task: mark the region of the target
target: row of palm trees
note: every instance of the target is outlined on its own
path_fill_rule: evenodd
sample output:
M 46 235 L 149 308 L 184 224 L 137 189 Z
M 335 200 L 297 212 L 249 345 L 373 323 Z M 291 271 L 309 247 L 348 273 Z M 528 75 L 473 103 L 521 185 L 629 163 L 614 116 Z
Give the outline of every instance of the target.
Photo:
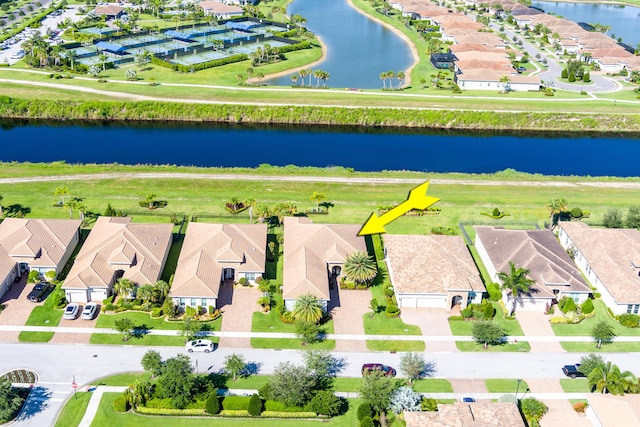
M 396 72 L 392 71 L 388 71 L 382 72 L 379 76 L 382 81 L 383 85 L 383 90 L 393 90 L 393 84 L 392 80 L 397 78 L 398 82 L 397 90 L 401 89 L 403 82 L 406 77 L 403 71 Z M 387 89 L 386 81 L 389 80 L 389 86 Z
M 326 88 L 326 82 L 330 77 L 330 73 L 326 71 L 318 69 L 317 70 L 307 69 L 302 69 L 296 74 L 291 75 L 292 86 L 308 87 L 312 87 L 312 78 L 316 79 L 315 87 L 319 87 Z M 305 84 L 305 78 L 309 77 L 308 84 Z
M 157 281 L 155 284 L 147 284 L 139 287 L 132 281 L 126 278 L 121 278 L 114 284 L 113 288 L 116 294 L 125 300 L 129 300 L 134 297 L 142 301 L 144 306 L 148 309 L 152 303 L 162 304 L 168 295 L 171 286 L 166 282 L 162 280 Z

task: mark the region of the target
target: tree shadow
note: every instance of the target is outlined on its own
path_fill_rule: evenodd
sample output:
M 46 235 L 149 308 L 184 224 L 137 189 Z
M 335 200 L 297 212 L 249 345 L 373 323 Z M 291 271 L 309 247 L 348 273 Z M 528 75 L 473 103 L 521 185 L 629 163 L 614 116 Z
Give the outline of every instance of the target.
M 437 363 L 434 361 L 429 361 L 431 362 L 426 362 L 423 371 L 420 373 L 425 377 L 433 377 L 437 371 Z
M 5 217 L 22 218 L 31 212 L 31 208 L 24 206 L 20 204 L 14 204 L 2 207 L 5 214 Z
M 131 338 L 135 338 L 140 339 L 144 337 L 145 335 L 149 334 L 150 329 L 146 324 L 142 324 L 140 325 L 134 326 L 132 330 Z
M 41 386 L 34 386 L 31 390 L 28 397 L 23 406 L 22 410 L 16 419 L 16 421 L 25 420 L 29 419 L 41 412 L 45 411 L 49 406 L 49 400 L 51 399 L 52 393 L 49 389 Z
M 334 203 L 327 201 L 321 203 L 318 205 L 328 210 L 329 208 L 333 208 L 335 206 Z
M 252 375 L 256 375 L 259 373 L 260 369 L 263 365 L 263 363 L 261 362 L 248 362 L 245 366 L 245 368 L 241 371 L 241 375 L 245 377 L 251 376 Z

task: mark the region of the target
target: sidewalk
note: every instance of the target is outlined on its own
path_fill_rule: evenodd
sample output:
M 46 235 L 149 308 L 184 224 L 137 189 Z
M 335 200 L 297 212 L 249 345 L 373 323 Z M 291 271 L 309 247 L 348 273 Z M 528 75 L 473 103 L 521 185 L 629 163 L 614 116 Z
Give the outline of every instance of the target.
M 353 334 L 326 334 L 325 339 L 342 340 L 370 340 L 383 341 L 387 340 L 408 341 L 443 342 L 474 341 L 473 337 L 467 336 L 399 335 L 375 335 Z M 87 328 L 32 326 L 0 325 L 0 331 L 6 331 L 55 332 L 85 334 L 90 333 L 113 334 L 121 333 L 109 328 Z M 215 331 L 206 333 L 205 336 L 216 337 L 255 338 L 297 338 L 296 334 L 290 333 L 266 332 L 253 332 Z M 589 336 L 508 336 L 510 342 L 514 340 L 522 342 L 593 342 L 593 338 Z M 174 336 L 179 336 L 181 331 L 177 330 L 148 330 L 147 333 L 151 335 Z M 615 338 L 615 342 L 640 342 L 640 336 L 619 336 Z

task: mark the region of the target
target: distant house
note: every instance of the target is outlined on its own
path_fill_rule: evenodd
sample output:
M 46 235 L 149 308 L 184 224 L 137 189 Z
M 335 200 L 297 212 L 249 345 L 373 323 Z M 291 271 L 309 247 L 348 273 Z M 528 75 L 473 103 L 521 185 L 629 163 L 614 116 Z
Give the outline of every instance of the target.
M 384 240 L 387 266 L 391 283 L 393 285 L 399 307 L 404 308 L 428 307 L 445 309 L 449 311 L 457 304 L 462 310 L 470 303 L 480 303 L 485 289 L 475 264 L 461 236 L 425 235 L 398 235 L 386 234 Z
M 37 271 L 42 275 L 52 271 L 57 274 L 63 269 L 79 241 L 80 220 L 51 220 L 35 219 L 5 218 L 0 224 L 0 297 L 8 290 L 16 278 L 26 274 L 31 270 Z
M 594 228 L 581 222 L 569 222 L 561 221 L 559 225 L 559 231 L 558 238 L 563 247 L 573 253 L 575 263 L 601 295 L 602 300 L 616 315 L 626 313 L 640 314 L 640 231 L 633 229 L 622 229 Z
M 640 425 L 640 396 L 636 394 L 627 394 L 623 396 L 618 396 L 610 394 L 594 393 L 589 393 L 587 396 L 588 404 L 585 412 L 587 419 L 591 422 L 594 427 L 608 427 L 631 426 L 636 426 Z
M 588 298 L 592 291 L 571 259 L 550 230 L 518 230 L 484 226 L 474 226 L 476 234 L 475 247 L 491 278 L 495 283 L 500 283 L 498 272 L 509 273 L 510 267 L 508 263 L 512 262 L 519 268 L 524 268 L 530 271 L 529 278 L 535 281 L 530 293 L 518 298 L 518 309 L 528 311 L 544 311 L 547 304 L 551 306 L 564 296 L 571 298 L 578 304 L 582 303 Z M 508 308 L 512 304 L 514 296 L 505 291 L 503 295 L 503 300 Z
M 512 402 L 475 402 L 467 403 L 459 402 L 446 404 L 438 403 L 438 410 L 433 412 L 423 411 L 410 412 L 406 411 L 403 414 L 407 427 L 482 427 L 486 426 L 497 427 L 523 427 L 527 426 L 516 404 Z
M 104 16 L 108 19 L 117 19 L 121 17 L 124 13 L 124 7 L 116 5 L 106 5 L 102 6 L 98 6 L 94 9 L 93 13 L 96 17 Z
M 430 57 L 430 61 L 433 66 L 437 69 L 454 69 L 454 62 L 457 61 L 456 56 L 450 53 L 432 53 Z
M 293 309 L 297 298 L 305 294 L 310 294 L 318 298 L 326 309 L 331 298 L 330 292 L 331 288 L 336 287 L 340 279 L 343 265 L 348 256 L 355 252 L 367 252 L 364 238 L 356 235 L 362 226 L 351 224 L 314 224 L 310 219 L 302 217 L 284 217 L 284 263 L 283 296 L 287 310 Z
M 171 245 L 173 224 L 155 224 L 131 223 L 131 217 L 99 217 L 89 235 L 75 259 L 74 263 L 62 287 L 69 302 L 101 301 L 111 295 L 113 285 L 118 279 L 123 277 L 130 280 L 139 286 L 155 283 L 160 277 Z
M 267 232 L 267 224 L 212 224 L 191 222 L 187 230 L 169 295 L 176 305 L 196 307 L 216 306 L 221 284 L 228 281 L 227 286 L 233 286 L 233 283 L 243 278 L 251 285 L 255 285 L 265 271 Z
M 210 1 L 202 1 L 199 5 L 203 10 L 206 16 L 212 15 L 219 19 L 228 19 L 236 16 L 240 16 L 244 14 L 243 9 L 240 7 L 230 4 L 226 4 L 221 2 L 208 0 Z

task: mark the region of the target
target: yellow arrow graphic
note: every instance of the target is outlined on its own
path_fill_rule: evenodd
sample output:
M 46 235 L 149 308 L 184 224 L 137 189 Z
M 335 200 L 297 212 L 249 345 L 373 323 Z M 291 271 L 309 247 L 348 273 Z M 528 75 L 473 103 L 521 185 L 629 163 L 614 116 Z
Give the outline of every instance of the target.
M 409 192 L 407 200 L 379 217 L 373 212 L 358 233 L 358 236 L 386 233 L 384 226 L 398 218 L 413 209 L 423 210 L 439 201 L 439 198 L 431 197 L 426 195 L 429 183 L 428 181 L 414 188 Z

